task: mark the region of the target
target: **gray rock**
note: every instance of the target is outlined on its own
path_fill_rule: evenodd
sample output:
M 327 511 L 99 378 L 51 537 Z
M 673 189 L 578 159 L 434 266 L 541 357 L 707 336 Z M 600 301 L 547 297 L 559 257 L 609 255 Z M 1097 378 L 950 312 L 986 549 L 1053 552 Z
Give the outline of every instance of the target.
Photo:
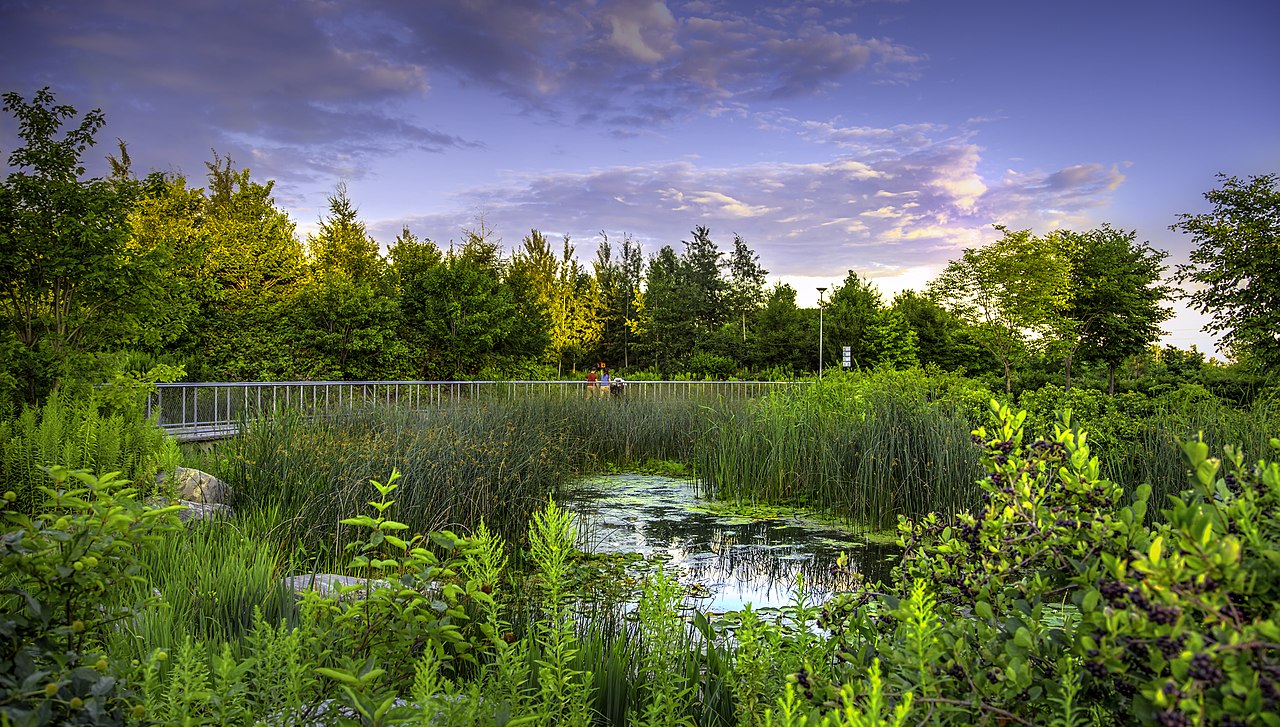
M 361 598 L 367 587 L 375 589 L 392 587 L 392 583 L 385 580 L 373 580 L 343 575 L 311 573 L 288 577 L 283 580 L 283 585 L 293 591 L 300 596 L 307 591 L 313 591 L 322 596 L 344 600 Z M 339 587 L 359 586 L 362 590 L 339 593 Z
M 227 504 L 231 498 L 231 488 L 224 482 L 203 471 L 182 467 L 176 467 L 173 476 L 174 485 L 180 499 L 205 504 Z
M 177 513 L 180 521 L 186 523 L 196 520 L 230 520 L 234 515 L 234 511 L 230 506 L 219 503 L 204 503 L 185 500 L 181 500 L 175 503 L 184 506 Z

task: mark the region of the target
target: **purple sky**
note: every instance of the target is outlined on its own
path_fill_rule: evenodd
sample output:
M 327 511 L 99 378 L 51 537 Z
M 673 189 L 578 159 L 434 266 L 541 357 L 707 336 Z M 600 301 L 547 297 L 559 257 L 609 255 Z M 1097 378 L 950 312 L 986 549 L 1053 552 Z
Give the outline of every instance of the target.
M 758 4 L 714 0 L 518 2 L 476 0 L 252 1 L 98 0 L 92 3 L 0 0 L 0 92 L 52 86 L 60 102 L 107 113 L 101 153 L 115 136 L 127 140 L 137 169 L 179 170 L 200 184 L 212 148 L 277 184 L 277 198 L 306 233 L 341 179 L 377 238 L 387 244 L 402 226 L 446 244 L 481 215 L 511 247 L 532 227 L 573 237 L 582 260 L 592 257 L 599 232 L 634 235 L 649 253 L 689 238 L 692 227 L 706 224 L 723 250 L 738 232 L 761 256 L 772 277 L 795 285 L 803 305 L 816 303 L 815 286 L 840 282 L 849 268 L 873 278 L 886 294 L 923 285 L 963 248 L 993 239 L 993 223 L 1043 232 L 1110 222 L 1171 253 L 1169 263 L 1184 262 L 1191 242 L 1168 228 L 1179 212 L 1199 212 L 1218 172 L 1241 176 L 1280 171 L 1280 4 L 1273 0 L 1077 0 L 1067 3 L 974 0 L 828 1 Z M 1197 316 L 1184 312 L 1166 325 L 1170 342 L 1213 350 Z M 0 153 L 13 148 L 12 120 L 0 120 Z

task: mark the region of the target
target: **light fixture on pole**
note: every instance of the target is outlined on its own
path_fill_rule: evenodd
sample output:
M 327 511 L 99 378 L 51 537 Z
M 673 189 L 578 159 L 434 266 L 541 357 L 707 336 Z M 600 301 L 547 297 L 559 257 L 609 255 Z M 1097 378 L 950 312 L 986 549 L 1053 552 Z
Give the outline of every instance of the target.
M 820 324 L 819 331 L 819 354 L 818 369 L 819 379 L 821 380 L 823 373 L 823 302 L 823 295 L 827 289 L 826 287 L 818 287 L 819 297 Z

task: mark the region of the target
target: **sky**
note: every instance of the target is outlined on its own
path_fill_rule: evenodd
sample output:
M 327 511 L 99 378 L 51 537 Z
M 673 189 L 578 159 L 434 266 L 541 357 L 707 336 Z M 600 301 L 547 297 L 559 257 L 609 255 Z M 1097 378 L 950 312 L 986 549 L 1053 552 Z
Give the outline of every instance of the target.
M 695 226 L 707 226 L 723 251 L 740 235 L 759 255 L 772 280 L 792 284 L 802 305 L 817 304 L 816 287 L 838 285 L 852 269 L 890 296 L 905 288 L 921 289 L 963 250 L 998 238 L 994 225 L 1044 232 L 1112 224 L 1169 253 L 1169 268 L 1185 262 L 1193 241 L 1170 228 L 1181 213 L 1203 213 L 1219 173 L 1243 178 L 1280 171 L 1280 3 L 1275 0 L 1071 0 L 825 0 L 761 3 L 714 0 L 568 0 L 557 2 L 478 0 L 98 0 L 87 2 L 0 0 L 0 89 L 30 97 L 42 86 L 81 111 L 102 108 L 108 122 L 90 159 L 99 160 L 123 138 L 137 170 L 177 172 L 201 186 L 214 150 L 267 181 L 306 238 L 341 181 L 375 238 L 388 245 L 404 226 L 445 246 L 482 220 L 512 249 L 531 228 L 573 239 L 580 261 L 590 261 L 602 233 L 616 244 L 628 233 L 651 255 L 668 243 L 680 251 Z M 1214 350 L 1199 315 L 1178 304 L 1164 342 Z M 0 154 L 17 145 L 12 118 L 0 119 Z

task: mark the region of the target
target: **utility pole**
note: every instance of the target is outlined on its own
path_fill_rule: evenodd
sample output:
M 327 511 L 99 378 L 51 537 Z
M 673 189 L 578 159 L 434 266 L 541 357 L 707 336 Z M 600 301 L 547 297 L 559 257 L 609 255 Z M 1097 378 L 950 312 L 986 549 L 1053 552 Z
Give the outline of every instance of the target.
M 819 353 L 818 370 L 819 378 L 821 381 L 823 374 L 823 317 L 824 305 L 823 296 L 827 288 L 825 287 L 818 287 L 819 297 L 820 322 L 819 335 Z

